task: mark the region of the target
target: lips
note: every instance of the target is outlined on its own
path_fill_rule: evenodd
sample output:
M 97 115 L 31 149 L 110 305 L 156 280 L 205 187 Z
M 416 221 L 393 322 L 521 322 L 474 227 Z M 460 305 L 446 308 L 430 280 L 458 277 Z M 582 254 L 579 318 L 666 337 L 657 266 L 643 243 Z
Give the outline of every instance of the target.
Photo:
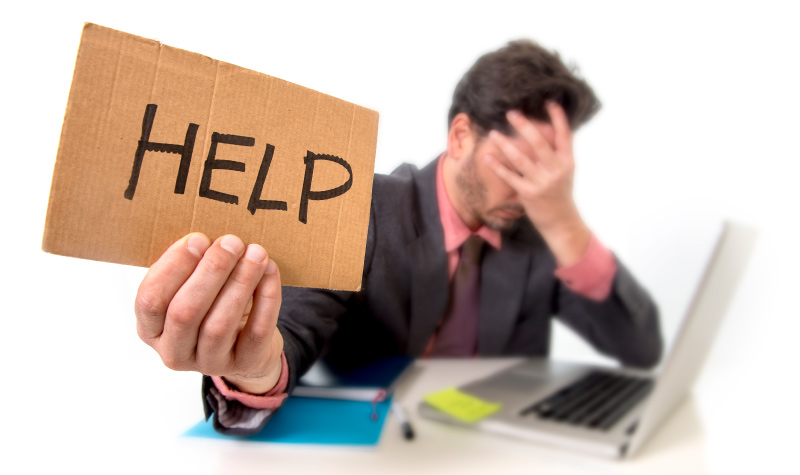
M 515 220 L 521 218 L 524 214 L 524 212 L 515 211 L 504 209 L 498 209 L 497 212 L 503 219 L 511 220 Z

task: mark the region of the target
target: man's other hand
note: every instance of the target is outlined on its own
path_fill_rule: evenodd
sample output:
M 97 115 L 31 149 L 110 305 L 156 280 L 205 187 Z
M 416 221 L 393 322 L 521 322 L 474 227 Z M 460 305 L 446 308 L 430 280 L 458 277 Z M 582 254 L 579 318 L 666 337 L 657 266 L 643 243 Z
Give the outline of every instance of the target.
M 236 236 L 226 235 L 211 243 L 208 237 L 200 233 L 191 233 L 173 244 L 151 267 L 140 285 L 135 303 L 138 336 L 156 350 L 167 367 L 180 371 L 197 371 L 204 374 L 223 377 L 242 391 L 259 395 L 268 391 L 278 382 L 281 371 L 282 336 L 276 327 L 281 301 L 280 276 L 276 265 L 261 246 L 254 244 L 247 246 Z
M 588 247 L 591 234 L 581 217 L 574 202 L 572 190 L 575 167 L 572 146 L 573 138 L 566 114 L 560 105 L 548 101 L 547 108 L 551 123 L 530 120 L 517 111 L 509 111 L 506 117 L 520 139 L 513 141 L 497 131 L 489 132 L 489 139 L 503 155 L 504 161 L 490 155 L 484 157 L 488 166 L 516 192 L 529 218 L 545 240 L 561 266 L 568 266 L 581 259 Z

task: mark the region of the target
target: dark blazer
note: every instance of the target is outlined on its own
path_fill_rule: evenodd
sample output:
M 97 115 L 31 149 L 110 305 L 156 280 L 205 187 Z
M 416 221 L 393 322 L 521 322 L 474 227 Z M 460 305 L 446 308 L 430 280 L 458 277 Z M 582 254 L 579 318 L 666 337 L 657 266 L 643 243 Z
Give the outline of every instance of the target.
M 284 340 L 284 350 L 289 366 L 289 391 L 315 360 L 324 354 L 330 364 L 346 369 L 388 356 L 403 354 L 421 356 L 446 310 L 449 290 L 448 264 L 436 193 L 436 160 L 421 170 L 404 164 L 390 175 L 375 175 L 361 291 L 355 292 L 285 287 L 278 325 Z M 481 269 L 481 288 L 477 352 L 479 356 L 546 356 L 549 352 L 552 316 L 559 318 L 603 353 L 616 358 L 625 365 L 647 367 L 655 365 L 660 358 L 662 347 L 656 305 L 620 262 L 611 293 L 605 301 L 596 302 L 573 293 L 554 276 L 556 265 L 554 257 L 530 222 L 524 217 L 502 235 L 502 250 L 486 246 Z M 205 377 L 204 390 L 207 416 L 217 408 L 208 395 L 211 380 Z M 215 417 L 215 425 L 221 432 L 238 433 L 220 427 Z
M 278 326 L 284 338 L 286 355 L 290 369 L 290 389 L 311 364 L 324 352 L 330 364 L 348 367 L 396 354 L 422 355 L 447 307 L 449 289 L 448 264 L 436 193 L 436 160 L 421 170 L 405 164 L 390 175 L 375 175 L 372 204 L 361 291 L 355 293 L 285 287 Z M 611 295 L 604 302 L 595 302 L 571 292 L 554 275 L 556 260 L 528 219 L 520 219 L 511 230 L 503 233 L 501 251 L 487 246 L 482 265 L 478 344 L 478 356 L 546 356 L 549 351 L 552 316 L 559 318 L 603 353 L 616 358 L 625 365 L 649 368 L 658 362 L 662 349 L 656 305 L 620 262 Z

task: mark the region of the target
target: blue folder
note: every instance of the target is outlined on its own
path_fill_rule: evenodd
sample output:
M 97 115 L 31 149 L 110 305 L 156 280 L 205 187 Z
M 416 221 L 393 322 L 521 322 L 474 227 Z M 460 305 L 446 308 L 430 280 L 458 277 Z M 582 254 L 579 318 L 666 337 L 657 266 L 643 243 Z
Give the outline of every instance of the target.
M 377 404 L 375 408 L 377 418 L 373 420 L 373 404 L 369 402 L 315 398 L 289 397 L 259 434 L 247 437 L 233 437 L 217 433 L 213 428 L 211 421 L 202 421 L 187 431 L 184 436 L 265 442 L 299 444 L 352 445 L 368 446 L 377 444 L 388 411 L 391 404 L 391 397 Z

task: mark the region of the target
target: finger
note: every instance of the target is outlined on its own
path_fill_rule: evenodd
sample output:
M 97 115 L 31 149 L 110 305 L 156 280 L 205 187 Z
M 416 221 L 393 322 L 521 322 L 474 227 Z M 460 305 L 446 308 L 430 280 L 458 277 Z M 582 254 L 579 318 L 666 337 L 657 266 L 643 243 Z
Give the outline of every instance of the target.
M 533 159 L 521 151 L 504 135 L 492 129 L 488 136 L 490 141 L 503 152 L 503 155 L 507 158 L 511 165 L 519 174 L 528 178 L 534 178 L 536 171 L 535 163 Z
M 159 342 L 159 353 L 167 366 L 176 369 L 194 369 L 183 365 L 193 362 L 197 341 L 197 337 L 200 325 L 244 252 L 244 244 L 237 236 L 227 235 L 214 242 L 208 249 L 192 274 L 178 291 L 169 306 L 162 336 Z
M 531 148 L 538 162 L 546 169 L 553 169 L 557 164 L 558 159 L 553 148 L 535 124 L 518 111 L 512 110 L 507 112 L 507 119 L 512 126 Z
M 487 165 L 493 172 L 510 186 L 518 195 L 524 195 L 532 185 L 529 181 L 524 178 L 517 173 L 509 169 L 491 154 L 488 154 L 483 157 Z
M 569 124 L 568 118 L 563 108 L 557 103 L 553 101 L 547 101 L 547 108 L 555 133 L 555 141 L 556 149 L 567 153 L 563 154 L 570 157 L 572 156 L 572 130 Z
M 282 300 L 280 272 L 274 261 L 270 261 L 266 271 L 258 285 L 253 298 L 253 305 L 246 324 L 239 336 L 236 345 L 236 356 L 237 366 L 249 366 L 270 356 L 279 355 L 282 348 L 272 348 L 273 340 Z
M 198 364 L 206 374 L 222 373 L 232 363 L 234 343 L 245 313 L 256 288 L 264 274 L 268 263 L 267 253 L 259 244 L 250 244 L 243 257 L 239 261 L 211 307 L 199 330 L 196 355 Z
M 162 334 L 164 327 L 164 322 L 169 303 L 194 270 L 211 243 L 205 235 L 200 233 L 191 233 L 174 243 L 149 269 L 138 290 L 134 308 L 137 319 L 137 332 L 141 339 L 148 343 Z
M 241 331 L 246 323 L 247 320 L 251 311 L 253 303 L 253 300 L 252 295 L 248 301 L 248 302 L 241 320 L 239 327 L 239 331 Z

